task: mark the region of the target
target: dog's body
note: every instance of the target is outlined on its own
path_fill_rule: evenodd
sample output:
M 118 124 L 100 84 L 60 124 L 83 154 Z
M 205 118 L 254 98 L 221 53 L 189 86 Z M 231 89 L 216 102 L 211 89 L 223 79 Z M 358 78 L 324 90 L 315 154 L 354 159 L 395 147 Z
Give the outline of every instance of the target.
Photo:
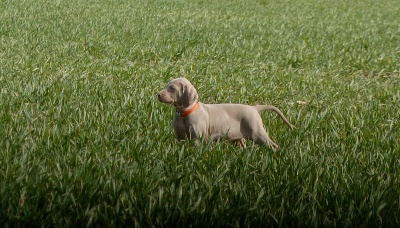
M 238 142 L 241 147 L 245 147 L 244 139 L 249 139 L 260 145 L 268 143 L 275 152 L 279 146 L 271 140 L 264 128 L 261 117 L 258 113 L 264 110 L 272 110 L 276 112 L 290 128 L 294 128 L 278 108 L 270 105 L 261 105 L 251 106 L 239 104 L 204 104 L 197 101 L 198 97 L 197 92 L 190 82 L 184 78 L 179 78 L 171 81 L 164 90 L 159 93 L 158 97 L 161 102 L 169 103 L 175 106 L 177 114 L 173 122 L 175 133 L 179 140 L 187 138 L 192 139 L 205 138 L 214 140 L 225 139 Z

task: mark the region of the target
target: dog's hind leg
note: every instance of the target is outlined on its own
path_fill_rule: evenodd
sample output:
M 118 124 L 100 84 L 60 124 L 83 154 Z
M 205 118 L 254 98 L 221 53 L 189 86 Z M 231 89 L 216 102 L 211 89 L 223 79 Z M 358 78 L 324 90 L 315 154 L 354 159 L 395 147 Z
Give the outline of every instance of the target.
M 244 149 L 246 148 L 246 140 L 243 138 L 237 140 L 235 140 L 234 143 L 241 148 Z
M 279 147 L 269 136 L 268 133 L 264 132 L 261 134 L 260 134 L 253 138 L 253 141 L 257 144 L 261 145 L 265 145 L 267 142 L 268 144 L 275 153 Z

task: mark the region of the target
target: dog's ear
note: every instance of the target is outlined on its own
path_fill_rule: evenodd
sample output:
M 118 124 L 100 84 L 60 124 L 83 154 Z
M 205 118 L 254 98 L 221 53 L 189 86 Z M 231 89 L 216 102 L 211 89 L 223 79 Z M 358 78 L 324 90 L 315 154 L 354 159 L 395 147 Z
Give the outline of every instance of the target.
M 188 107 L 198 100 L 198 96 L 197 92 L 195 88 L 192 84 L 188 83 L 184 83 L 181 88 L 182 90 L 182 94 L 181 98 L 183 107 Z

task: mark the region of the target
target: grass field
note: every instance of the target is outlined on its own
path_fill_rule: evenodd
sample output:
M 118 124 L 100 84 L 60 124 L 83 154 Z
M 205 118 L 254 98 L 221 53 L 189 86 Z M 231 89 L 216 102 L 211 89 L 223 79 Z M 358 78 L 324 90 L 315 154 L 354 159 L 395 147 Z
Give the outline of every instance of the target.
M 371 226 L 398 227 L 400 223 L 400 34 L 400 4 L 394 0 L 337 0 L 247 0 L 192 0 L 140 0 L 120 1 L 116 0 L 26 1 L 0 1 L 0 223 L 6 226 L 25 225 L 60 226 L 189 226 L 323 226 L 354 227 Z M 262 116 L 269 134 L 281 149 L 274 154 L 270 148 L 248 144 L 248 149 L 242 150 L 227 142 L 203 142 L 196 148 L 188 141 L 176 142 L 171 124 L 174 114 L 173 107 L 159 103 L 155 95 L 170 79 L 185 76 L 196 86 L 203 103 L 221 103 L 272 104 L 278 106 L 297 128 L 291 132 L 273 112 L 265 112 Z

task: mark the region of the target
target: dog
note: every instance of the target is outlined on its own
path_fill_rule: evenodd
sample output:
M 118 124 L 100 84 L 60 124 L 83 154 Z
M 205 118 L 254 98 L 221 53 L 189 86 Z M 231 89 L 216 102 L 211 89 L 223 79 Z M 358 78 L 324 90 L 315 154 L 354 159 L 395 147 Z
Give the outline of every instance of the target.
M 174 105 L 176 113 L 173 123 L 175 133 L 178 140 L 191 139 L 195 139 L 196 141 L 200 138 L 204 138 L 214 140 L 226 139 L 235 142 L 242 148 L 246 148 L 245 139 L 248 139 L 259 145 L 263 145 L 267 143 L 275 152 L 278 148 L 278 145 L 270 139 L 269 135 L 264 129 L 261 117 L 260 112 L 264 110 L 270 110 L 275 111 L 286 124 L 293 130 L 294 127 L 277 107 L 270 105 L 258 105 L 252 106 L 240 104 L 205 104 L 198 101 L 198 94 L 194 86 L 185 78 L 177 78 L 170 81 L 164 89 L 157 94 L 159 101 L 165 103 Z

